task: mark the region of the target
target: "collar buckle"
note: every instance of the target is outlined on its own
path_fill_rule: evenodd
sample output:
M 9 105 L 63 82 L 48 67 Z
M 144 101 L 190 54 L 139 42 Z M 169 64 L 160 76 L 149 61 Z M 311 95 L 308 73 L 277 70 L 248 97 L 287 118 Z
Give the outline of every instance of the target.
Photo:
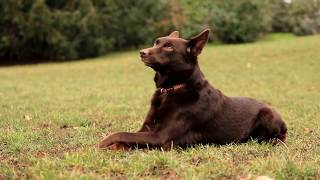
M 173 86 L 166 88 L 160 88 L 160 93 L 163 94 L 167 94 L 172 93 L 176 90 L 180 89 L 186 86 L 185 84 L 181 84 Z

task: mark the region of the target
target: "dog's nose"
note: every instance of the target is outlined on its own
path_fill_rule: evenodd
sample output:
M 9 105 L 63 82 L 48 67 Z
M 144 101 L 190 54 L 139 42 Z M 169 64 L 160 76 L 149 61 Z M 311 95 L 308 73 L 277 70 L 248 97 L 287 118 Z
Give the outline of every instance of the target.
M 145 49 L 140 51 L 140 55 L 141 57 L 145 57 L 149 55 L 149 52 Z
M 146 55 L 146 54 L 142 49 L 140 52 L 140 56 L 142 57 Z

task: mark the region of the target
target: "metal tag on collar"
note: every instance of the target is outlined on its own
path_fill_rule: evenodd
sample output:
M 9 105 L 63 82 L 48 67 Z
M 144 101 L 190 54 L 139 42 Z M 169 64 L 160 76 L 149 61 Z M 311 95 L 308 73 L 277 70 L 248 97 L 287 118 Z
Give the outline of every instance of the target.
M 168 93 L 170 93 L 174 91 L 174 87 L 170 87 L 166 88 L 161 88 L 160 91 L 161 94 Z
M 169 93 L 173 92 L 174 91 L 174 87 L 168 87 L 167 89 L 166 87 L 166 92 Z

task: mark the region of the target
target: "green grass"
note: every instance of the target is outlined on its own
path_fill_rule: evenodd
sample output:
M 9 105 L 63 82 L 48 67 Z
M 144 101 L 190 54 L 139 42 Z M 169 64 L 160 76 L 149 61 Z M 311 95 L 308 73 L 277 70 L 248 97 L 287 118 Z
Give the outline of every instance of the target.
M 222 146 L 200 146 L 184 150 L 177 149 L 167 152 L 156 150 L 135 150 L 128 152 L 97 151 L 92 146 L 103 139 L 103 133 L 118 131 L 136 131 L 142 123 L 149 105 L 149 100 L 154 90 L 153 71 L 142 64 L 136 51 L 132 52 L 117 53 L 88 61 L 5 67 L 0 68 L 0 174 L 9 178 L 56 179 L 99 179 L 105 178 L 146 179 L 154 178 L 215 179 L 229 179 L 251 175 L 255 177 L 263 174 L 278 179 L 320 179 L 320 36 L 298 38 L 294 37 L 286 38 L 278 35 L 257 43 L 251 44 L 222 46 L 210 45 L 205 49 L 199 60 L 203 71 L 209 81 L 229 96 L 250 96 L 270 103 L 280 111 L 289 128 L 287 146 L 274 146 L 252 142 Z

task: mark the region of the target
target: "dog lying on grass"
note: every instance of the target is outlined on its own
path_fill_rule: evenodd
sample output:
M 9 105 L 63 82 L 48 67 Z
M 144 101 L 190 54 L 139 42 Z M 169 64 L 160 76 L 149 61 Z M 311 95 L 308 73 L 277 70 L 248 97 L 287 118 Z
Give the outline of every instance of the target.
M 138 145 L 140 147 L 158 147 L 168 150 L 173 147 L 178 146 L 187 146 L 197 144 L 217 144 L 221 145 L 231 143 L 238 143 L 245 142 L 251 139 L 255 139 L 259 141 L 270 141 L 274 140 L 285 142 L 287 130 L 286 125 L 277 111 L 265 104 L 254 99 L 245 97 L 229 97 L 208 83 L 199 67 L 197 58 L 208 40 L 209 34 L 209 29 L 207 29 L 189 40 L 181 39 L 178 31 L 172 32 L 169 36 L 158 38 L 152 47 L 140 51 L 141 60 L 156 72 L 154 79 L 157 88 L 152 98 L 150 109 L 141 128 L 138 132 L 120 132 L 114 133 L 106 137 L 98 146 L 104 149 L 124 149 Z

